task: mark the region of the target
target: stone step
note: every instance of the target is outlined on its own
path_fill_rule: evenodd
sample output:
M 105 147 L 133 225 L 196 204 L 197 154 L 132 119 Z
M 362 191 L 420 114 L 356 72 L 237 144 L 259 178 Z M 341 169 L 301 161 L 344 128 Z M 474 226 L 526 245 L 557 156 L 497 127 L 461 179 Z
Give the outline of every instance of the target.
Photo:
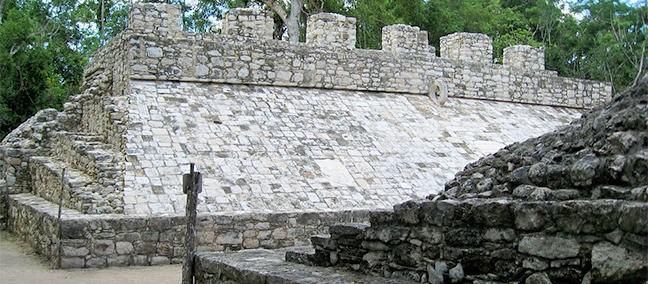
M 331 241 L 337 245 L 350 246 L 359 246 L 364 238 L 366 230 L 371 226 L 365 223 L 339 223 L 329 227 L 329 232 L 331 236 Z
M 29 159 L 29 169 L 32 180 L 32 192 L 36 195 L 56 204 L 60 204 L 61 192 L 61 188 L 63 192 L 63 207 L 70 208 L 89 214 L 110 213 L 118 213 L 123 211 L 123 197 L 119 191 L 111 187 L 105 187 L 97 183 L 94 179 L 83 172 L 71 167 L 65 162 L 48 157 L 36 156 Z M 63 170 L 65 167 L 65 176 L 62 180 Z
M 98 135 L 90 133 L 68 132 L 56 132 L 55 137 L 56 144 L 52 151 L 54 156 L 58 159 L 62 160 L 70 166 L 86 173 L 90 176 L 99 184 L 105 186 L 122 187 L 116 181 L 120 180 L 121 167 L 119 155 L 111 149 L 110 145 L 103 142 L 103 138 Z
M 284 257 L 288 251 L 307 252 L 313 249 L 307 247 L 271 250 L 259 249 L 230 252 L 210 253 L 197 253 L 196 258 L 195 270 L 197 284 L 216 283 L 278 283 L 309 284 L 320 283 L 325 284 L 358 283 L 374 284 L 383 283 L 388 284 L 395 283 L 417 283 L 406 279 L 395 279 L 366 275 L 336 267 L 327 267 L 311 266 L 285 261 Z
M 297 247 L 287 251 L 285 255 L 285 261 L 301 264 L 312 266 L 330 266 L 331 263 L 330 258 L 330 252 L 321 250 L 317 250 L 313 248 L 309 247 Z

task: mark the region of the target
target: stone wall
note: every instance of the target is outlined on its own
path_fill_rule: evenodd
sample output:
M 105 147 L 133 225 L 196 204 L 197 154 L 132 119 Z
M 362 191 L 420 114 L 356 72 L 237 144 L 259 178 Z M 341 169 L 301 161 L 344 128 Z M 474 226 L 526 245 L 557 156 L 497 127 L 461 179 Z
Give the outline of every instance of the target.
M 132 79 L 161 80 L 173 80 L 264 85 L 308 87 L 334 89 L 401 92 L 420 94 L 428 94 L 433 80 L 440 79 L 447 83 L 450 97 L 462 97 L 585 108 L 589 108 L 609 100 L 612 92 L 611 85 L 607 83 L 558 77 L 554 71 L 519 72 L 519 68 L 506 65 L 492 64 L 492 48 L 489 38 L 483 35 L 463 33 L 445 37 L 442 43 L 442 58 L 434 57 L 430 50 L 423 47 L 424 35 L 413 27 L 398 26 L 385 28 L 385 48 L 390 51 L 354 49 L 355 25 L 351 19 L 340 15 L 323 14 L 312 16 L 310 28 L 315 30 L 307 31 L 307 43 L 292 44 L 287 42 L 226 35 L 179 33 L 175 36 L 162 38 L 155 35 L 136 33 L 128 34 L 128 69 Z M 417 38 L 402 42 L 392 39 L 405 31 Z M 417 46 L 418 52 L 391 52 L 405 47 Z M 343 46 L 350 49 L 341 52 L 331 48 Z
M 84 76 L 84 82 L 80 94 L 73 96 L 65 106 L 65 113 L 70 115 L 72 123 L 68 124 L 67 131 L 94 133 L 103 137 L 106 144 L 111 145 L 114 151 L 124 151 L 124 133 L 128 125 L 126 110 L 129 104 L 129 85 L 130 69 L 128 65 L 127 37 L 123 32 L 98 50 L 86 70 Z M 155 50 L 156 46 L 151 48 Z
M 330 237 L 313 237 L 312 241 L 316 252 L 309 260 L 323 266 L 339 265 L 385 277 L 406 279 L 424 283 L 443 283 L 447 281 L 485 281 L 538 283 L 533 280 L 541 279 L 546 283 L 580 283 L 586 279 L 586 283 L 616 283 L 645 281 L 648 271 L 646 255 L 637 246 L 647 233 L 644 214 L 648 208 L 647 203 L 612 200 L 583 200 L 544 202 L 523 202 L 500 199 L 473 199 L 463 201 L 449 200 L 416 202 L 412 201 L 395 206 L 394 212 L 376 212 L 371 215 L 371 226 L 362 224 L 333 226 L 329 229 Z M 286 258 L 294 260 L 300 256 L 288 254 Z
M 40 111 L 27 121 L 7 135 L 2 142 L 2 146 L 0 146 L 0 157 L 3 157 L 3 176 L 6 183 L 7 190 L 9 194 L 28 192 L 31 187 L 31 178 L 28 169 L 28 162 L 31 157 L 44 154 L 49 150 L 49 144 L 52 133 L 61 129 L 66 117 L 54 109 L 47 109 Z
M 185 233 L 184 216 L 131 216 L 119 214 L 97 215 L 86 215 L 64 207 L 61 224 L 62 268 L 71 268 L 143 265 L 158 265 L 174 263 L 181 263 L 184 256 L 184 245 L 183 238 Z M 368 220 L 368 212 L 360 211 L 340 211 L 334 212 L 251 213 L 243 214 L 198 214 L 197 237 L 198 251 L 218 251 L 257 248 L 275 248 L 308 244 L 308 235 L 323 233 L 328 226 L 340 221 L 361 222 Z M 58 243 L 57 234 L 59 223 L 57 219 L 58 206 L 40 198 L 26 194 L 10 195 L 11 210 L 9 224 L 15 233 L 53 263 L 58 261 Z
M 514 46 L 508 47 L 503 50 L 503 64 L 519 69 L 538 70 L 545 70 L 545 54 L 543 49 L 538 48 L 534 48 L 530 46 L 526 45 L 518 45 Z

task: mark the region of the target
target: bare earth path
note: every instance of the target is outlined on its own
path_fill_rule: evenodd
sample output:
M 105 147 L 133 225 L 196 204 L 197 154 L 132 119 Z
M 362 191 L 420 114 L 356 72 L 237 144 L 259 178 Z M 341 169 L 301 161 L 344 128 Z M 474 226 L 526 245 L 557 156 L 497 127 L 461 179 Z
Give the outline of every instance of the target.
M 172 283 L 176 284 L 181 282 L 182 265 L 172 265 L 148 267 L 132 267 L 97 269 L 77 269 L 61 270 L 53 269 L 42 261 L 27 245 L 6 231 L 0 231 L 0 284 L 19 283 L 56 284 L 60 283 L 71 284 L 80 283 L 78 284 L 131 283 L 143 284 L 150 283 L 159 284 Z

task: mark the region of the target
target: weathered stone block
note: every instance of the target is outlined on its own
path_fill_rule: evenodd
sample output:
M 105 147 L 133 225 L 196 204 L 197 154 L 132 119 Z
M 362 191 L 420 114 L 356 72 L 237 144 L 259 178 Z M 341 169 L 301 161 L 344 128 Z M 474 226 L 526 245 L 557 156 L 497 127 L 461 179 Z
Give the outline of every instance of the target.
M 444 236 L 442 227 L 431 227 L 427 226 L 423 227 L 419 226 L 411 227 L 410 238 L 418 239 L 431 244 L 441 244 L 444 240 Z
M 527 278 L 526 279 L 524 283 L 527 284 L 551 284 L 552 282 L 547 273 L 543 272 L 538 272 L 533 274 Z
M 622 230 L 636 234 L 644 235 L 644 236 L 648 235 L 648 220 L 647 216 L 648 208 L 648 203 L 642 202 L 631 202 L 627 203 L 624 203 L 621 209 L 621 214 L 618 221 L 619 226 Z
M 61 268 L 65 269 L 72 268 L 84 268 L 85 266 L 85 258 L 83 257 L 63 257 L 61 260 Z
M 550 219 L 548 208 L 551 203 L 522 203 L 514 205 L 515 225 L 517 229 L 532 231 L 536 231 L 542 229 L 545 225 Z
M 111 255 L 115 253 L 115 244 L 113 240 L 97 240 L 92 242 L 92 250 L 93 254 L 100 256 L 102 256 Z
M 406 243 L 396 245 L 390 253 L 390 259 L 396 263 L 396 264 L 408 267 L 417 267 L 417 264 L 422 260 L 422 256 L 420 248 L 414 245 Z
M 421 204 L 421 215 L 423 223 L 428 225 L 437 226 L 449 226 L 455 218 L 455 210 L 457 206 L 459 206 L 460 202 L 452 200 L 444 200 L 440 201 L 431 201 Z
M 131 242 L 116 242 L 115 247 L 116 248 L 115 250 L 117 254 L 122 255 L 128 255 L 134 252 L 134 248 Z
M 551 214 L 555 223 L 562 231 L 570 233 L 603 233 L 612 231 L 617 228 L 617 220 L 619 219 L 620 209 L 622 203 L 617 201 L 583 201 L 572 201 L 556 204 L 552 207 Z
M 508 201 L 502 200 L 497 200 L 493 201 L 489 200 L 483 202 L 479 202 L 475 204 L 463 214 L 462 220 L 466 226 L 491 227 L 501 227 L 508 228 L 513 226 L 513 210 L 511 205 Z
M 483 239 L 487 241 L 494 242 L 509 243 L 515 240 L 515 235 L 516 237 L 515 231 L 512 229 L 496 229 L 492 228 L 487 230 L 486 231 L 483 236 Z
M 104 257 L 91 257 L 86 260 L 86 266 L 84 267 L 91 268 L 102 268 L 107 267 L 108 264 L 106 258 Z
M 591 259 L 592 267 L 592 277 L 593 283 L 609 283 L 613 282 L 618 283 L 639 283 L 648 280 L 648 264 L 645 252 L 630 251 L 622 247 L 617 246 L 604 242 L 595 245 L 592 249 L 592 255 Z
M 410 232 L 410 228 L 406 227 L 396 226 L 381 226 L 379 227 L 371 227 L 366 230 L 365 235 L 365 239 L 370 240 L 379 240 L 385 243 L 389 243 L 402 241 L 406 240 Z
M 171 263 L 170 259 L 168 257 L 162 256 L 153 256 L 149 258 L 150 265 L 154 266 L 159 265 L 167 265 Z
M 580 246 L 578 242 L 571 238 L 550 236 L 539 234 L 537 235 L 528 235 L 523 237 L 518 244 L 518 251 L 524 253 L 535 256 L 538 256 L 549 259 L 555 259 L 570 258 L 578 256 L 580 250 Z
M 131 261 L 132 257 L 127 255 L 119 255 L 117 256 L 108 257 L 107 260 L 107 266 L 111 267 L 118 266 L 127 266 L 131 264 Z
M 394 205 L 394 215 L 395 219 L 406 224 L 417 224 L 419 221 L 419 216 L 421 205 L 425 200 L 411 200 L 406 202 Z
M 76 256 L 83 257 L 89 254 L 89 249 L 86 247 L 79 247 L 63 246 L 62 249 L 62 255 L 65 256 Z
M 549 263 L 539 258 L 533 257 L 529 257 L 524 259 L 522 263 L 522 267 L 538 271 L 544 270 L 548 268 L 549 267 Z

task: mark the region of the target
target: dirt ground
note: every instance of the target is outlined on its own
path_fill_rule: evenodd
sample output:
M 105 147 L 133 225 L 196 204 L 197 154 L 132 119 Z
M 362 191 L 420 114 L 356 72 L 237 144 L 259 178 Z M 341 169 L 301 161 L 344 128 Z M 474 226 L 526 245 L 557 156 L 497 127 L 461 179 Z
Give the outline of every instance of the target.
M 6 231 L 0 231 L 0 283 L 18 283 L 57 284 L 61 283 L 70 284 L 86 284 L 131 283 L 143 284 L 150 283 L 160 284 L 171 283 L 181 283 L 182 275 L 182 265 L 171 265 L 148 267 L 122 267 L 98 269 L 76 269 L 56 270 L 47 264 L 24 243 Z

